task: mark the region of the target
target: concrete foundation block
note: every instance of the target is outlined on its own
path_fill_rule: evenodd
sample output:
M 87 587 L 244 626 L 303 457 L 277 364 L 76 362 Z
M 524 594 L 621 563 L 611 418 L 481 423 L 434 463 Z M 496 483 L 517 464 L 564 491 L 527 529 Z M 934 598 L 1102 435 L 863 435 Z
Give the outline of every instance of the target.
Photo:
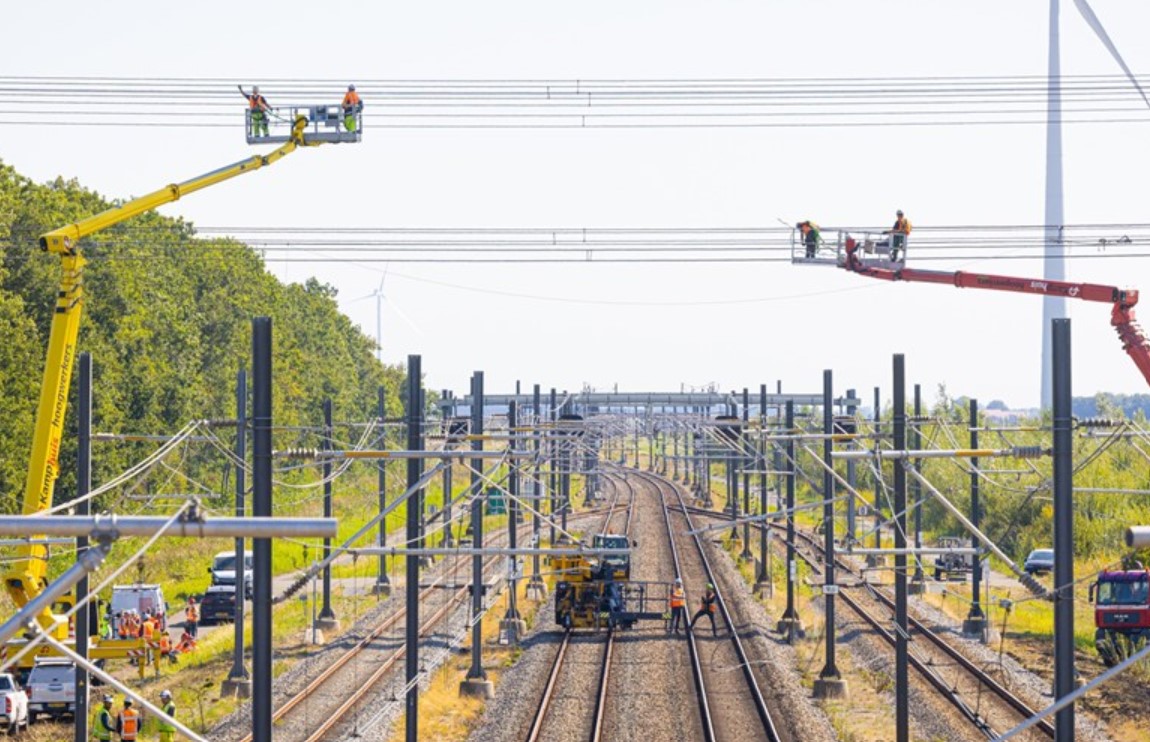
M 371 586 L 370 594 L 387 597 L 391 594 L 391 586 L 390 582 L 377 582 Z
M 805 632 L 803 624 L 800 618 L 788 618 L 784 617 L 779 619 L 776 625 L 776 631 L 786 637 L 790 635 L 792 624 L 796 639 L 805 638 Z
M 839 678 L 818 678 L 814 684 L 814 698 L 823 700 L 830 699 L 845 699 L 848 695 L 848 686 L 846 680 Z
M 321 631 L 328 632 L 338 632 L 340 628 L 340 621 L 334 617 L 321 617 L 316 619 L 315 623 L 315 627 Z
M 974 618 L 968 618 L 963 621 L 962 632 L 964 636 L 980 639 L 984 644 L 989 641 L 988 623 L 986 617 L 978 617 Z
M 500 621 L 500 630 L 507 638 L 509 644 L 516 645 L 527 634 L 527 628 L 525 620 L 514 618 L 506 618 Z
M 467 678 L 460 682 L 459 692 L 461 696 L 487 699 L 491 699 L 495 697 L 495 690 L 494 685 L 491 681 L 480 678 Z
M 221 683 L 221 698 L 230 698 L 247 699 L 251 697 L 252 691 L 252 682 L 250 678 L 234 678 L 230 677 Z

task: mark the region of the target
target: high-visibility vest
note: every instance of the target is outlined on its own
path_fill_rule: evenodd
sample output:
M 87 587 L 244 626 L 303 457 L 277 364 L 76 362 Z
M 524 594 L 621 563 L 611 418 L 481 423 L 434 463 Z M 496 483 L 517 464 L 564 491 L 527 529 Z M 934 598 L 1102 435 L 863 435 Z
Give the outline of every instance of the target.
M 153 639 L 155 632 L 155 625 L 151 619 L 143 621 L 142 627 L 143 637 L 149 640 Z
M 343 108 L 348 109 L 352 109 L 360 104 L 360 98 L 356 91 L 348 91 L 344 97 L 342 103 Z
M 703 609 L 710 613 L 714 613 L 716 609 L 715 603 L 716 603 L 717 596 L 714 592 L 709 592 L 704 594 L 701 600 L 702 606 Z
M 126 708 L 121 712 L 120 719 L 120 735 L 122 740 L 136 740 L 139 731 L 140 721 L 140 716 L 139 712 L 131 708 Z
M 893 230 L 895 233 L 909 234 L 912 228 L 911 224 L 907 218 L 903 217 L 896 218 L 896 221 Z
M 171 649 L 171 643 L 168 634 L 161 632 L 159 642 L 161 654 L 166 655 L 170 653 Z
M 250 108 L 254 111 L 261 111 L 268 107 L 266 99 L 261 94 L 254 94 L 248 97 Z
M 163 732 L 175 732 L 176 730 L 174 724 L 164 719 L 159 719 L 158 731 Z M 176 707 L 173 702 L 169 702 L 163 709 L 164 713 L 173 718 L 176 718 Z
M 198 622 L 199 616 L 198 608 L 193 604 L 189 604 L 186 609 L 185 614 L 186 620 L 193 623 Z
M 685 594 L 682 588 L 673 588 L 670 597 L 670 608 L 681 608 L 685 607 Z
M 92 725 L 92 734 L 95 739 L 110 741 L 115 727 L 114 727 L 111 714 L 107 708 L 101 708 L 98 713 Z

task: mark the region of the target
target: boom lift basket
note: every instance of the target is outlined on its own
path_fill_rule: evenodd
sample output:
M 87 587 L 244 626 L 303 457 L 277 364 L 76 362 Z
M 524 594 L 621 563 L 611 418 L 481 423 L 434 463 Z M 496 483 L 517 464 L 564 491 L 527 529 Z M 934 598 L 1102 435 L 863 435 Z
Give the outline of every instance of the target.
M 833 243 L 820 239 L 812 255 L 809 254 L 800 230 L 794 228 L 792 232 L 791 247 L 791 259 L 793 264 L 807 264 L 830 265 L 841 267 L 846 266 L 848 253 L 853 252 L 862 266 L 892 269 L 903 268 L 910 235 L 894 235 L 877 232 L 863 232 L 853 233 L 842 230 L 837 231 Z M 896 248 L 897 260 L 891 261 L 892 240 Z
M 266 114 L 267 136 L 262 135 L 263 127 L 258 132 L 253 129 L 252 109 L 245 109 L 245 131 L 248 144 L 284 144 L 291 140 L 292 127 L 297 117 L 303 116 L 309 124 L 304 132 L 304 139 L 311 143 L 359 143 L 362 138 L 362 109 L 353 113 L 354 131 L 349 131 L 345 125 L 345 118 L 340 104 L 325 105 L 293 105 L 272 107 Z

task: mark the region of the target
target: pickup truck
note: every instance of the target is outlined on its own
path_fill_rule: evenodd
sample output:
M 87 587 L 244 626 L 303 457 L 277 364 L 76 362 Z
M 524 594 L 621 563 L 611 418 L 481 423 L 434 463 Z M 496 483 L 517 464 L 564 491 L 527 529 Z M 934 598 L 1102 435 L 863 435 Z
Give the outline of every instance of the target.
M 72 662 L 63 658 L 39 659 L 29 674 L 26 690 L 29 697 L 29 707 L 30 721 L 35 722 L 40 715 L 48 715 L 55 720 L 65 715 L 75 715 L 75 691 L 76 669 Z
M 10 735 L 22 729 L 27 729 L 29 722 L 28 698 L 13 675 L 6 673 L 0 673 L 0 720 L 5 726 Z

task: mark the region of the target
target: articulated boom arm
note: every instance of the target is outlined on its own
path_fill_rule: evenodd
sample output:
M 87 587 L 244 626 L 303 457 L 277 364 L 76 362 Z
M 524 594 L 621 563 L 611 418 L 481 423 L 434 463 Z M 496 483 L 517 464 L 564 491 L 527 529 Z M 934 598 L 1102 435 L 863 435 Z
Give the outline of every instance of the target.
M 1112 304 L 1111 322 L 1123 344 L 1124 348 L 1146 380 L 1150 384 L 1150 343 L 1135 319 L 1134 308 L 1139 298 L 1138 291 L 1097 284 L 1067 282 L 978 273 L 951 272 L 892 267 L 867 266 L 853 249 L 849 249 L 843 267 L 853 272 L 882 280 L 943 284 L 948 284 L 961 288 L 974 288 L 1031 294 L 1059 296 L 1087 301 Z
M 55 482 L 59 474 L 58 459 L 83 306 L 83 268 L 85 261 L 78 249 L 79 239 L 178 199 L 185 195 L 271 164 L 302 146 L 311 146 L 302 135 L 308 121 L 302 117 L 294 123 L 292 140 L 267 155 L 252 157 L 178 184 L 174 184 L 73 224 L 46 233 L 40 239 L 41 249 L 61 255 L 62 276 L 49 336 L 48 350 L 37 414 L 22 512 L 29 516 L 51 507 Z M 23 606 L 42 592 L 47 572 L 47 548 L 37 543 L 21 547 L 5 576 L 5 585 L 18 606 Z M 53 629 L 54 619 L 49 611 L 37 617 L 44 629 Z M 55 628 L 57 635 L 67 638 L 67 624 Z

